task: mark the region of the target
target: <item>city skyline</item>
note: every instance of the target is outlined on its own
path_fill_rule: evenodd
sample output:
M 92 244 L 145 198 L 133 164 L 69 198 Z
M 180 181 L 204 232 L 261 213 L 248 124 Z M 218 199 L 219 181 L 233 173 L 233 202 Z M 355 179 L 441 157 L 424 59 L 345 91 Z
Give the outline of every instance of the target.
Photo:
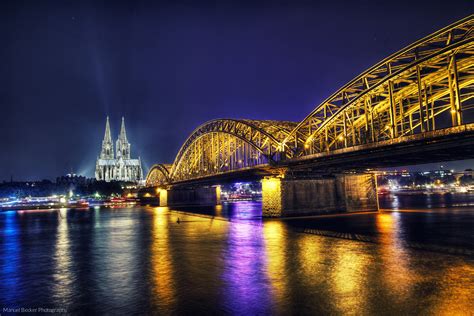
M 461 1 L 448 12 L 442 9 L 442 4 L 430 3 L 429 7 L 422 2 L 414 4 L 411 11 L 403 13 L 404 24 L 397 23 L 399 12 L 387 10 L 388 3 L 374 7 L 370 2 L 345 6 L 351 15 L 325 17 L 324 12 L 333 12 L 340 4 L 283 3 L 266 9 L 258 5 L 229 3 L 219 6 L 146 5 L 123 2 L 114 5 L 112 13 L 108 4 L 83 3 L 58 6 L 50 2 L 34 3 L 2 2 L 2 32 L 5 36 L 5 43 L 0 50 L 7 66 L 0 79 L 9 92 L 0 94 L 0 105 L 4 113 L 0 119 L 0 130 L 4 135 L 1 146 L 10 154 L 0 156 L 0 179 L 34 179 L 53 178 L 74 169 L 77 173 L 92 176 L 100 138 L 103 117 L 109 115 L 113 121 L 124 115 L 129 119 L 129 133 L 141 155 L 146 171 L 156 160 L 171 163 L 182 143 L 197 126 L 209 120 L 222 117 L 300 121 L 315 106 L 369 66 L 414 41 L 465 16 L 471 6 Z M 472 165 L 472 161 L 447 163 L 448 168 L 464 169 Z M 423 19 L 427 9 L 433 18 L 429 23 Z M 366 18 L 370 7 L 371 20 Z M 318 20 L 311 18 L 318 11 Z
M 0 134 L 0 310 L 6 313 L 49 313 L 97 315 L 345 315 L 470 314 L 474 309 L 474 238 L 474 14 L 468 1 L 413 1 L 409 2 L 277 0 L 271 1 L 176 1 L 122 0 L 110 1 L 4 0 L 0 2 Z

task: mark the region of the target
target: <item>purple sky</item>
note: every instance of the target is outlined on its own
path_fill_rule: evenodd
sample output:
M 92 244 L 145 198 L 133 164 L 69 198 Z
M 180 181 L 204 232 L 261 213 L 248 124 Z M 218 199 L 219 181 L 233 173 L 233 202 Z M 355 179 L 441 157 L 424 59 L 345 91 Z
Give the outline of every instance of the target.
M 171 162 L 179 148 L 191 131 L 205 121 L 216 118 L 244 118 L 300 121 L 319 103 L 355 76 L 395 51 L 471 13 L 474 7 L 471 1 L 411 1 L 409 6 L 401 2 L 333 1 L 314 3 L 307 1 L 236 2 L 228 1 L 211 2 L 195 1 L 182 2 L 134 1 L 2 1 L 0 5 L 0 59 L 2 63 L 0 74 L 0 143 L 2 150 L 0 157 L 0 179 L 31 179 L 52 178 L 73 171 L 92 176 L 103 135 L 106 115 L 110 116 L 114 140 L 118 133 L 121 115 L 126 117 L 127 132 L 134 156 L 141 156 L 146 168 L 157 162 Z M 444 164 L 449 168 L 466 168 L 473 165 L 472 161 Z

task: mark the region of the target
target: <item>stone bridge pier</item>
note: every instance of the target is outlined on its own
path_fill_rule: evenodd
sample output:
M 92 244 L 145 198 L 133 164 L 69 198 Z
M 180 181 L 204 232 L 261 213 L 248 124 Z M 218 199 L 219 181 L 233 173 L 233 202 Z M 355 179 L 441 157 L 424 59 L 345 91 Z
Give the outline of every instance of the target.
M 309 215 L 333 213 L 348 212 L 371 211 L 378 210 L 378 205 L 376 185 L 376 177 L 372 174 L 338 174 L 315 178 L 291 178 L 267 177 L 262 180 L 262 208 L 264 217 L 279 217 Z

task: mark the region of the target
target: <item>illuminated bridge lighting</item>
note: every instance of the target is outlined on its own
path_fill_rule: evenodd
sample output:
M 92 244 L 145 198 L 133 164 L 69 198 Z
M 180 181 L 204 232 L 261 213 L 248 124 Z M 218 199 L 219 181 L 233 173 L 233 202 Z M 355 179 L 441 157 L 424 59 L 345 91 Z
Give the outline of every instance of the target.
M 171 165 L 156 164 L 147 175 L 146 186 L 160 186 L 235 172 L 263 168 L 284 167 L 296 162 L 303 164 L 316 157 L 365 148 L 378 148 L 395 143 L 399 144 L 439 137 L 474 133 L 474 70 L 473 17 L 468 17 L 436 32 L 393 54 L 367 70 L 341 88 L 319 105 L 301 122 L 220 119 L 207 122 L 197 128 L 185 141 Z

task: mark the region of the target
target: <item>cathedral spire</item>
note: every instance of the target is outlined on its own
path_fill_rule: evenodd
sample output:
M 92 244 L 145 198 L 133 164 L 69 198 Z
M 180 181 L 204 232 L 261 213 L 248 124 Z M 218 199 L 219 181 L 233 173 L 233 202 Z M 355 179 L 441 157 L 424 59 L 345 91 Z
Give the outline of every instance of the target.
M 112 139 L 109 120 L 109 118 L 107 115 L 106 124 L 106 125 L 104 137 L 102 144 L 101 155 L 100 154 L 101 159 L 113 159 L 114 157 L 114 152 Z
M 121 128 L 119 138 L 120 139 L 124 141 L 128 141 L 127 140 L 125 125 L 125 121 L 123 116 L 122 119 Z
M 125 125 L 124 117 L 122 117 L 122 121 L 120 133 L 116 142 L 116 155 L 117 159 L 121 158 L 126 159 L 130 159 L 130 145 L 127 139 Z
M 106 121 L 106 125 L 104 138 L 103 142 L 106 143 L 112 143 L 111 131 L 110 130 L 109 118 L 107 115 Z

